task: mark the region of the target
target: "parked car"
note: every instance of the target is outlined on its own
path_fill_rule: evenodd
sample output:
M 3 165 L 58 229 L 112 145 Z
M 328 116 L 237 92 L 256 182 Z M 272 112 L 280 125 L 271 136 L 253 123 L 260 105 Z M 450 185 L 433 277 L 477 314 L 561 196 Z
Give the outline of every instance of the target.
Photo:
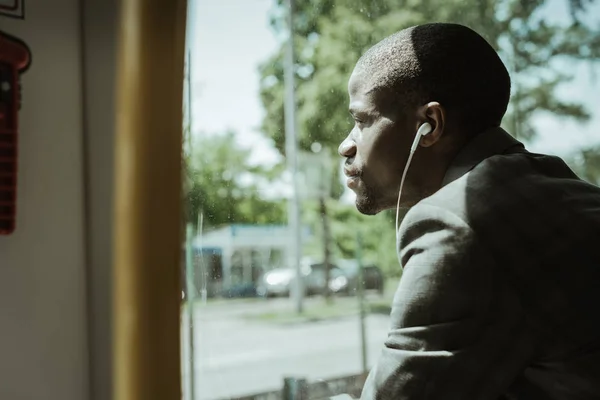
M 278 268 L 266 272 L 259 280 L 257 287 L 257 292 L 259 296 L 266 297 L 270 297 L 289 296 L 291 291 L 291 287 L 297 272 L 291 268 Z
M 257 286 L 257 292 L 259 296 L 268 297 L 289 296 L 293 289 L 294 280 L 296 276 L 296 272 L 294 268 L 278 268 L 266 272 L 261 278 Z M 303 287 L 306 295 L 314 295 L 323 293 L 325 278 L 325 264 L 321 263 L 303 263 L 302 267 Z M 329 287 L 332 292 L 340 292 L 344 290 L 348 282 L 344 271 L 335 265 L 330 265 L 330 274 Z
M 379 267 L 373 264 L 363 266 L 363 288 L 366 290 L 376 290 L 379 294 L 383 294 L 385 285 L 385 278 L 383 273 Z M 344 291 L 349 294 L 355 294 L 358 289 L 359 280 L 359 266 L 357 260 L 341 260 L 336 261 L 343 271 L 348 281 Z
M 325 286 L 325 263 L 316 263 L 310 265 L 310 271 L 306 276 L 305 281 L 307 294 L 311 295 L 318 294 L 323 294 Z M 329 288 L 331 292 L 335 293 L 344 291 L 348 283 L 348 280 L 343 270 L 336 265 L 330 264 Z

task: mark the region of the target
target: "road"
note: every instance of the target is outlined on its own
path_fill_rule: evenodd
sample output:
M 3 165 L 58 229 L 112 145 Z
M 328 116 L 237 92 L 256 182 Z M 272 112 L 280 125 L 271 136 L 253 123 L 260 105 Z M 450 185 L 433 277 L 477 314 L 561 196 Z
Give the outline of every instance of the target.
M 358 316 L 326 321 L 296 323 L 287 325 L 251 320 L 244 317 L 253 312 L 257 313 L 291 307 L 291 302 L 285 299 L 266 302 L 234 303 L 207 307 L 197 306 L 194 313 L 195 333 L 195 366 L 196 400 L 211 400 L 281 389 L 284 376 L 304 377 L 311 381 L 360 373 L 361 369 L 360 334 Z M 377 358 L 386 335 L 389 321 L 384 315 L 370 315 L 366 321 L 366 331 L 369 366 Z M 184 316 L 182 340 L 183 346 L 183 378 L 185 386 L 189 376 L 189 335 Z

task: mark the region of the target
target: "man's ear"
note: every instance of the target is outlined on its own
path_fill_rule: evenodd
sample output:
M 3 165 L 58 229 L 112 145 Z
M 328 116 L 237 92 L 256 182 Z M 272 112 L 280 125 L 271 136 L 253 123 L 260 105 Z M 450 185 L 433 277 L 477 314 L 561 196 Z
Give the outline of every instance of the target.
M 420 146 L 424 147 L 428 147 L 432 146 L 438 142 L 444 133 L 446 113 L 445 109 L 437 102 L 430 102 L 419 108 L 418 115 L 419 126 L 427 121 L 432 127 L 432 131 L 427 135 L 421 138 L 420 142 Z

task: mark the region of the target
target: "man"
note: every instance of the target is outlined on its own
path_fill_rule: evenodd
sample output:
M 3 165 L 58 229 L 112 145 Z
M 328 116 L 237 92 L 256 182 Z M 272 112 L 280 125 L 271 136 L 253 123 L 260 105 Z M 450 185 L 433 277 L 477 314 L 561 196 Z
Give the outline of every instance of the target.
M 357 210 L 368 215 L 396 207 L 401 180 L 418 127 L 429 122 L 431 133 L 420 138 L 402 188 L 401 207 L 410 207 L 398 231 L 398 253 L 403 272 L 392 306 L 390 331 L 381 356 L 366 380 L 362 399 L 456 399 L 467 400 L 526 399 L 600 399 L 600 218 L 600 189 L 580 180 L 559 158 L 531 153 L 499 127 L 510 97 L 510 77 L 494 49 L 474 31 L 456 24 L 429 24 L 406 29 L 383 40 L 363 55 L 349 79 L 350 111 L 356 124 L 338 151 L 346 159 L 345 168 L 349 187 L 355 191 Z

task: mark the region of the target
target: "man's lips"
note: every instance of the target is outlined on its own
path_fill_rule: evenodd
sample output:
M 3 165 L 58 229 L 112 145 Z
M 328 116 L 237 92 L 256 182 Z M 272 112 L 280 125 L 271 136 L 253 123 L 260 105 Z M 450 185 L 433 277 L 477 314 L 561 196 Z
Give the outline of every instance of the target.
M 361 175 L 360 174 L 358 171 L 345 167 L 344 167 L 344 174 L 349 178 L 357 178 Z
M 346 182 L 346 186 L 352 189 L 353 188 L 357 187 L 359 182 L 359 177 L 357 176 L 351 176 L 347 178 Z
M 348 168 L 344 167 L 344 173 L 347 177 L 346 184 L 349 188 L 352 188 L 357 186 L 359 181 L 360 174 L 358 171 Z

